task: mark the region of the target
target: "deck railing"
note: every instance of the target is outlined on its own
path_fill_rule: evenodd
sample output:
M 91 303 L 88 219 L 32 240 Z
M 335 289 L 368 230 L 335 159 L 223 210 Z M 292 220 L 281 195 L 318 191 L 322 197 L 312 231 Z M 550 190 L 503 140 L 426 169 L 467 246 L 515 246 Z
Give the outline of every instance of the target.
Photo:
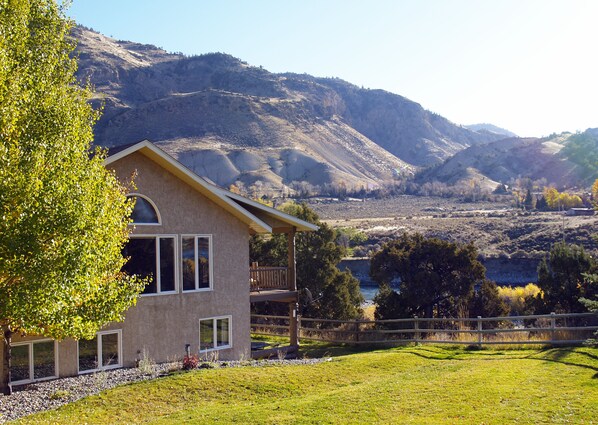
M 484 318 L 413 318 L 372 321 L 368 320 L 346 321 L 298 317 L 300 339 L 324 341 L 334 343 L 363 344 L 394 344 L 399 345 L 413 343 L 475 345 L 480 347 L 484 345 L 525 345 L 529 344 L 562 345 L 572 345 L 579 344 L 592 337 L 594 332 L 598 329 L 598 313 L 556 314 L 517 316 Z M 289 335 L 289 318 L 284 316 L 251 315 L 251 333 L 267 335 Z
M 252 265 L 250 268 L 250 291 L 260 291 L 276 289 L 280 289 L 285 290 L 289 289 L 288 276 L 288 269 L 285 267 L 272 267 L 256 266 Z

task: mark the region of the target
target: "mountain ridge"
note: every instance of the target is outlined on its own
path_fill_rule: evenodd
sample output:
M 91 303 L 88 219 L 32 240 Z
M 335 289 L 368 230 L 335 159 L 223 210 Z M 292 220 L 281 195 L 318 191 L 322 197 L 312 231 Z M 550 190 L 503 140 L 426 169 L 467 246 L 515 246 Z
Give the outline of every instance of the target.
M 157 143 L 191 169 L 222 186 L 237 184 L 248 186 L 258 184 L 280 190 L 308 185 L 315 186 L 374 187 L 402 176 L 413 174 L 418 169 L 439 163 L 467 147 L 486 143 L 499 139 L 499 135 L 478 133 L 456 125 L 407 98 L 381 90 L 363 89 L 339 79 L 329 79 L 294 73 L 275 74 L 220 52 L 191 57 L 168 53 L 154 46 L 114 39 L 77 26 L 73 32 L 78 41 L 79 79 L 92 83 L 97 93 L 95 102 L 104 104 L 104 113 L 95 128 L 96 144 L 111 147 L 146 139 Z

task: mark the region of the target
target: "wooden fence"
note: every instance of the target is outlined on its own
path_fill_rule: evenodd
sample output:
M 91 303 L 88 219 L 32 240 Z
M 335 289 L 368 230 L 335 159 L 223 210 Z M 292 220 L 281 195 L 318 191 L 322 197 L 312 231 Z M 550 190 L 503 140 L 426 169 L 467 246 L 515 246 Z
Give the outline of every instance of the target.
M 397 345 L 413 343 L 452 344 L 475 345 L 480 346 L 492 344 L 496 345 L 511 344 L 523 345 L 530 344 L 561 345 L 573 345 L 580 344 L 589 339 L 598 328 L 598 313 L 556 314 L 552 313 L 547 315 L 536 315 L 482 318 L 415 318 L 372 321 L 368 320 L 345 321 L 299 317 L 299 333 L 300 339 L 352 344 L 390 344 Z M 251 330 L 253 334 L 268 335 L 289 335 L 289 317 L 285 316 L 251 315 Z

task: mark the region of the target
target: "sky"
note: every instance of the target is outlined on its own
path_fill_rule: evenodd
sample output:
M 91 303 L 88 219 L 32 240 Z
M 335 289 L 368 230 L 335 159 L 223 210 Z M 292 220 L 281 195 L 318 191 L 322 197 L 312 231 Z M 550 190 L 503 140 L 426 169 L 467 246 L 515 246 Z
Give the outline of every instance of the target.
M 67 14 L 78 23 L 114 38 L 156 45 L 168 51 L 194 55 L 212 52 L 223 52 L 273 72 L 307 73 L 319 77 L 337 77 L 364 88 L 381 89 L 406 97 L 458 124 L 491 123 L 522 136 L 544 136 L 565 131 L 579 131 L 598 126 L 598 0 L 257 0 L 74 0 Z

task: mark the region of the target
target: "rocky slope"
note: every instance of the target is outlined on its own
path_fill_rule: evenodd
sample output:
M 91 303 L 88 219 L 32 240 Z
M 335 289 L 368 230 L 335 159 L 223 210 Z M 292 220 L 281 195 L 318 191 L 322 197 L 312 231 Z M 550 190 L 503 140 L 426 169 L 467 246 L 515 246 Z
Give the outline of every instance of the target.
M 225 187 L 234 183 L 282 188 L 300 183 L 320 186 L 337 185 L 351 187 L 374 186 L 402 174 L 409 174 L 419 167 L 438 163 L 465 148 L 498 139 L 502 136 L 486 132 L 476 132 L 456 125 L 405 98 L 380 90 L 365 90 L 338 79 L 325 79 L 293 74 L 274 74 L 224 54 L 210 54 L 194 57 L 170 54 L 154 46 L 113 39 L 78 26 L 73 32 L 79 43 L 79 78 L 92 83 L 97 93 L 97 101 L 104 104 L 104 113 L 96 128 L 96 143 L 105 146 L 116 146 L 146 139 L 156 142 L 196 172 Z
M 496 187 L 498 183 L 508 183 L 517 178 L 528 177 L 534 180 L 545 179 L 547 184 L 553 184 L 559 187 L 569 187 L 587 184 L 588 179 L 584 177 L 585 170 L 569 156 L 567 147 L 570 142 L 571 133 L 565 133 L 547 138 L 510 138 L 490 143 L 483 146 L 473 146 L 463 150 L 453 156 L 440 165 L 421 173 L 417 178 L 421 181 L 431 181 L 435 180 L 451 184 L 456 184 L 468 181 L 474 178 L 484 181 L 488 188 Z
M 518 137 L 515 133 L 500 127 L 487 123 L 476 124 L 466 125 L 465 127 L 473 131 L 481 133 L 485 132 L 492 133 L 499 135 L 505 138 Z

